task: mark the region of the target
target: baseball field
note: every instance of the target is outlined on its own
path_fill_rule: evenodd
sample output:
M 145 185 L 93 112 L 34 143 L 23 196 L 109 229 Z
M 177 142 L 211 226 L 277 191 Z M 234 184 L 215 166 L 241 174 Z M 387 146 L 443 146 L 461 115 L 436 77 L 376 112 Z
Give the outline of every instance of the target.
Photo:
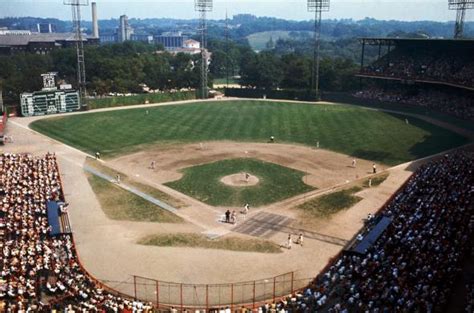
M 211 283 L 224 284 L 271 277 L 294 271 L 301 287 L 314 277 L 353 237 L 362 226 L 366 214 L 376 212 L 410 175 L 416 166 L 408 162 L 462 145 L 470 141 L 453 128 L 444 128 L 433 123 L 410 116 L 343 104 L 244 100 L 211 100 L 177 104 L 173 103 L 21 119 L 16 121 L 60 142 L 54 142 L 36 133 L 17 127 L 15 137 L 27 147 L 40 147 L 45 151 L 57 151 L 62 161 L 61 168 L 68 200 L 71 204 L 71 217 L 81 259 L 96 277 L 125 282 L 133 274 L 165 281 L 205 284 Z M 124 186 L 130 186 L 175 208 L 171 213 L 129 193 Z M 305 235 L 305 245 L 286 250 L 287 235 Z M 85 165 L 112 178 L 107 181 L 84 172 Z M 92 155 L 99 151 L 103 160 L 95 161 L 76 150 L 67 148 L 64 143 Z M 226 211 L 236 212 L 236 223 L 225 222 Z M 132 284 L 121 284 L 120 290 L 130 294 Z M 250 212 L 244 213 L 244 203 L 250 203 Z M 121 184 L 113 181 L 118 173 L 122 179 Z M 376 164 L 377 174 L 372 173 Z

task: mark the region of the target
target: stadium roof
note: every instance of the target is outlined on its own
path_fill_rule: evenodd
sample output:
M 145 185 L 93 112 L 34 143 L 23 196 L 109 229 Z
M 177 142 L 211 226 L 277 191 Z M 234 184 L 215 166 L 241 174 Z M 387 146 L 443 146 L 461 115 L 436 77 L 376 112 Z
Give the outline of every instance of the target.
M 0 46 L 25 46 L 30 43 L 37 42 L 44 42 L 53 43 L 59 41 L 75 41 L 75 33 L 36 33 L 29 35 L 13 35 L 9 34 L 5 35 L 0 35 Z M 83 38 L 84 41 L 87 41 L 88 37 L 84 35 Z
M 410 44 L 433 45 L 443 45 L 450 46 L 455 45 L 470 46 L 474 46 L 474 39 L 470 39 L 434 38 L 402 38 L 380 37 L 363 37 L 359 38 L 359 42 L 371 45 L 387 45 Z

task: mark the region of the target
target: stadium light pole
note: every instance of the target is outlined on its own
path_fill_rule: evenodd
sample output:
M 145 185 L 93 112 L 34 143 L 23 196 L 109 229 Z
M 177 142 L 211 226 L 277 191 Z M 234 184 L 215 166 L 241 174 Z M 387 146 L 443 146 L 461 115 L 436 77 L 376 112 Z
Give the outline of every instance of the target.
M 76 50 L 77 60 L 77 77 L 79 92 L 81 100 L 81 105 L 84 110 L 87 106 L 86 100 L 87 92 L 86 86 L 85 63 L 84 50 L 82 33 L 81 28 L 81 13 L 80 6 L 89 6 L 89 0 L 63 0 L 64 5 L 70 5 L 72 9 L 72 18 L 73 26 L 75 34 Z
M 206 46 L 206 36 L 207 28 L 206 13 L 212 11 L 213 7 L 213 0 L 195 0 L 195 11 L 199 12 L 200 16 L 200 24 L 199 28 L 201 35 L 201 90 L 200 94 L 202 99 L 208 99 L 208 74 L 207 72 L 208 70 Z
M 448 5 L 450 10 L 456 10 L 457 12 L 456 16 L 456 20 L 454 32 L 454 38 L 462 38 L 463 36 L 464 27 L 464 23 L 466 11 L 468 9 L 473 9 L 474 7 L 474 0 L 448 0 Z
M 314 89 L 316 98 L 319 99 L 319 82 L 320 54 L 321 20 L 322 16 L 322 12 L 326 12 L 329 11 L 330 5 L 330 0 L 307 0 L 307 8 L 308 12 L 315 12 L 314 33 L 314 39 L 313 62 L 312 66 L 311 87 L 309 88 Z
M 226 12 L 226 19 L 225 30 L 226 48 L 226 87 L 229 88 L 229 31 L 228 18 L 227 9 Z

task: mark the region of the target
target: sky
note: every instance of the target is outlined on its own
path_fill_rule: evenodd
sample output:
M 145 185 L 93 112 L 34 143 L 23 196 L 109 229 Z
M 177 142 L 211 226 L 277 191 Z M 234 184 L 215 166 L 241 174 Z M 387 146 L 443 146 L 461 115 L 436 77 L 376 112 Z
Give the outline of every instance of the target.
M 329 12 L 323 14 L 323 18 L 350 18 L 358 20 L 367 17 L 388 20 L 392 19 L 408 21 L 421 20 L 450 21 L 455 20 L 455 11 L 448 11 L 448 0 L 331 0 L 331 7 Z M 124 13 L 131 18 L 175 18 L 190 19 L 198 16 L 194 9 L 194 0 L 96 0 L 99 19 L 117 18 Z M 259 16 L 268 16 L 296 20 L 310 20 L 315 14 L 307 12 L 306 6 L 307 0 L 240 0 L 236 1 L 214 0 L 213 12 L 207 15 L 212 19 L 224 19 L 227 10 L 229 17 L 236 14 L 247 13 Z M 0 17 L 15 17 L 26 16 L 58 18 L 64 20 L 71 20 L 71 9 L 62 4 L 64 0 L 0 0 Z M 83 20 L 91 20 L 90 6 L 82 10 Z M 472 20 L 473 12 L 469 12 L 465 20 Z

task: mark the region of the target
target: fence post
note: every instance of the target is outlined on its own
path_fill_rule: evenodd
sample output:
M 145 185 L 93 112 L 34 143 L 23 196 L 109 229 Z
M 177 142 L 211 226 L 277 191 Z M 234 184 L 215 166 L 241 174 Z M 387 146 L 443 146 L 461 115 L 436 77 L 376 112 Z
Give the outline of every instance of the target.
M 230 308 L 232 313 L 233 309 L 233 301 L 234 303 L 233 298 L 234 300 L 233 295 L 233 289 L 234 285 L 232 282 L 231 287 L 231 301 Z
M 207 313 L 209 309 L 209 305 L 208 290 L 208 284 L 206 284 L 206 311 Z
M 291 272 L 291 294 L 293 294 L 294 282 L 294 272 Z
M 181 313 L 183 310 L 183 285 L 181 282 L 180 287 L 180 295 L 181 309 Z
M 157 306 L 159 309 L 159 282 L 157 279 L 156 284 L 156 296 Z
M 275 302 L 276 296 L 276 276 L 274 277 L 273 288 L 273 302 Z
M 136 281 L 136 277 L 134 274 L 133 278 L 134 284 L 134 297 L 136 300 L 137 296 L 137 288 Z
M 256 282 L 254 279 L 253 286 L 253 303 L 252 308 L 255 309 L 256 293 L 255 295 L 256 289 Z

